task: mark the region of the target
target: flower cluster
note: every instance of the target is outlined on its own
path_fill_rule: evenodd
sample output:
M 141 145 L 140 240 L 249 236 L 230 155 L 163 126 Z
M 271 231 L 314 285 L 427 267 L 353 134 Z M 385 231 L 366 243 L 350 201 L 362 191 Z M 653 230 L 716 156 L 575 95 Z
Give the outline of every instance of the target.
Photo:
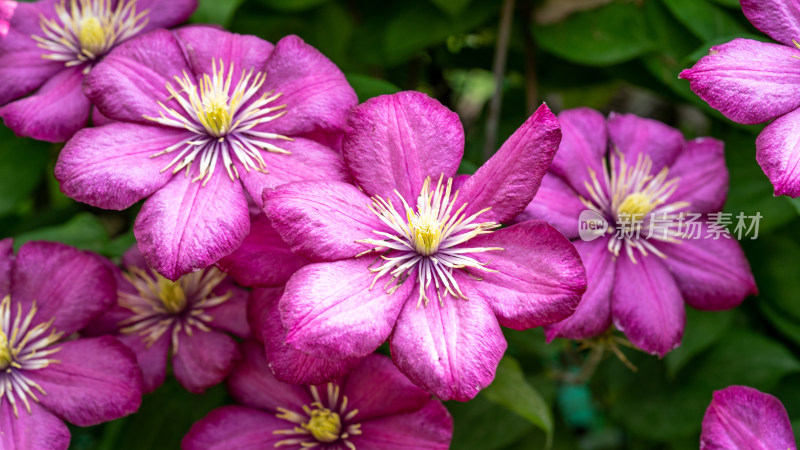
M 200 24 L 168 30 L 186 20 L 196 6 L 195 0 L 43 0 L 31 4 L 0 0 L 0 116 L 17 134 L 65 144 L 53 171 L 63 193 L 97 208 L 124 210 L 142 201 L 133 229 L 137 244 L 116 263 L 57 243 L 24 243 L 14 255 L 11 240 L 0 241 L 0 449 L 67 448 L 70 433 L 64 422 L 86 427 L 136 412 L 143 394 L 157 389 L 170 373 L 191 393 L 225 382 L 237 405 L 216 409 L 194 425 L 183 441 L 184 448 L 336 448 L 340 449 L 449 448 L 453 423 L 441 400 L 469 401 L 492 382 L 507 345 L 501 326 L 521 331 L 544 326 L 547 338 L 603 339 L 616 328 L 640 349 L 663 357 L 682 342 L 686 305 L 707 311 L 733 308 L 758 290 L 743 251 L 718 222 L 729 186 L 721 142 L 707 137 L 686 141 L 679 131 L 651 119 L 579 109 L 554 114 L 543 104 L 472 175 L 457 175 L 464 151 L 464 130 L 457 114 L 424 93 L 408 91 L 372 98 L 360 104 L 343 73 L 326 57 L 295 35 L 274 43 Z M 758 138 L 759 160 L 780 193 L 799 195 L 792 157 L 783 156 L 800 97 L 783 82 L 729 76 L 751 55 L 789 63 L 797 49 L 736 40 L 718 48 L 683 75 L 702 96 L 735 120 L 750 124 L 781 116 Z M 733 448 L 751 426 L 774 448 L 795 448 L 774 398 L 741 386 L 717 393 L 704 421 L 702 448 Z M 771 21 L 791 14 L 768 12 L 779 2 L 742 1 L 749 19 L 786 45 L 793 34 Z M 688 239 L 678 225 L 686 214 L 698 217 L 698 239 Z M 583 222 L 599 220 L 604 226 L 583 235 Z M 374 353 L 387 342 L 392 358 Z

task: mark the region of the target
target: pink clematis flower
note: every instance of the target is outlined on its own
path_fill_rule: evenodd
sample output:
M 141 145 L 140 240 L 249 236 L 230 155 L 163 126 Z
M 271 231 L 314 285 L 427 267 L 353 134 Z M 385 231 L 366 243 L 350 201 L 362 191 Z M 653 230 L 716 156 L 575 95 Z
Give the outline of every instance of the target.
M 197 0 L 43 0 L 32 3 L 0 0 L 0 87 L 0 115 L 7 126 L 19 135 L 52 142 L 64 142 L 87 123 L 91 105 L 81 88 L 84 77 L 114 47 L 136 36 L 151 30 L 178 25 L 188 19 L 197 6 Z M 96 113 L 95 120 L 106 120 Z
M 452 435 L 452 419 L 445 407 L 428 393 L 415 386 L 395 368 L 387 357 L 377 354 L 366 357 L 350 375 L 322 385 L 297 386 L 280 382 L 273 377 L 267 366 L 263 351 L 255 344 L 245 345 L 246 358 L 228 379 L 229 392 L 243 406 L 227 406 L 214 410 L 194 425 L 184 439 L 181 446 L 186 450 L 201 450 L 239 448 L 284 448 L 288 450 L 313 448 L 350 450 L 359 449 L 385 450 L 404 449 L 448 449 Z
M 87 329 L 90 334 L 116 334 L 119 340 L 133 350 L 143 371 L 145 392 L 151 392 L 162 384 L 165 378 L 167 362 L 171 355 L 173 372 L 178 381 L 189 391 L 199 393 L 220 382 L 230 373 L 240 356 L 239 345 L 228 333 L 242 338 L 250 335 L 246 315 L 248 292 L 234 284 L 230 278 L 213 267 L 190 273 L 174 281 L 167 280 L 148 267 L 137 248 L 133 247 L 123 257 L 123 270 L 115 269 L 118 286 L 117 304 Z
M 598 111 L 576 108 L 559 114 L 563 135 L 561 145 L 536 197 L 517 220 L 533 218 L 548 220 L 575 244 L 587 269 L 588 289 L 574 315 L 545 329 L 549 341 L 557 337 L 583 339 L 602 334 L 613 324 L 641 349 L 662 356 L 680 345 L 685 323 L 684 302 L 697 309 L 718 310 L 736 307 L 748 295 L 757 292 L 749 265 L 738 243 L 731 236 L 709 230 L 709 215 L 720 211 L 726 198 L 728 179 L 721 142 L 706 137 L 686 142 L 680 132 L 659 122 L 630 115 L 612 114 L 607 121 Z M 592 240 L 579 239 L 579 217 L 584 210 L 608 224 L 608 230 Z M 682 223 L 680 213 L 686 213 Z
M 413 382 L 443 399 L 469 400 L 491 381 L 507 345 L 499 325 L 521 330 L 563 320 L 573 312 L 585 287 L 585 271 L 572 245 L 545 222 L 533 221 L 498 230 L 499 226 L 515 217 L 532 198 L 558 146 L 560 132 L 557 120 L 544 105 L 513 134 L 493 158 L 468 179 L 453 179 L 464 149 L 463 130 L 457 115 L 421 92 L 404 92 L 372 99 L 354 109 L 343 142 L 344 159 L 359 187 L 337 181 L 292 183 L 264 192 L 264 209 L 274 228 L 296 253 L 313 261 L 290 277 L 278 307 L 289 345 L 310 356 L 336 361 L 365 356 L 389 338 L 394 362 Z
M 131 351 L 111 336 L 92 338 L 76 338 L 72 335 L 110 307 L 115 297 L 115 283 L 106 261 L 98 256 L 56 243 L 35 242 L 22 245 L 17 255 L 13 255 L 12 240 L 0 240 L 0 449 L 67 449 L 71 435 L 64 421 L 81 426 L 94 425 L 133 413 L 139 408 L 142 394 L 142 376 Z
M 711 48 L 708 56 L 703 57 L 695 66 L 680 73 L 680 78 L 689 80 L 691 89 L 711 106 L 737 123 L 754 124 L 775 120 L 763 129 L 756 141 L 756 159 L 774 187 L 775 195 L 800 196 L 800 146 L 800 94 L 797 90 L 800 74 L 798 41 L 800 37 L 800 3 L 796 0 L 741 0 L 742 11 L 751 23 L 780 44 L 768 43 L 747 39 L 738 39 Z
M 700 441 L 700 450 L 758 450 L 765 449 L 796 450 L 797 448 L 788 415 L 780 400 L 773 396 L 745 386 L 730 386 L 722 390 L 714 392 L 712 400 L 704 416 Z
M 210 27 L 192 26 L 173 31 L 159 30 L 123 44 L 106 57 L 86 79 L 86 92 L 104 115 L 120 122 L 80 131 L 69 141 L 60 156 L 54 171 L 63 191 L 72 198 L 104 209 L 124 209 L 147 197 L 133 228 L 139 247 L 149 265 L 171 281 L 186 273 L 209 266 L 238 247 L 249 231 L 248 197 L 260 202 L 262 189 L 292 181 L 312 179 L 345 180 L 346 173 L 338 153 L 310 138 L 336 134 L 344 127 L 347 113 L 358 100 L 342 73 L 330 60 L 295 36 L 283 38 L 275 46 L 256 37 L 239 35 Z

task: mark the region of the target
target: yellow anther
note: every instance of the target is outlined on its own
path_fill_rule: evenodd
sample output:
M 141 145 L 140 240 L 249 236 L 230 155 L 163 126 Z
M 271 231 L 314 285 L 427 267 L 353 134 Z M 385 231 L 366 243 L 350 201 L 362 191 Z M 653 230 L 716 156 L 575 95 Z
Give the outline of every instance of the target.
M 105 49 L 107 41 L 107 33 L 105 29 L 98 18 L 94 16 L 90 16 L 83 20 L 80 24 L 78 36 L 81 48 L 90 52 L 95 55 L 102 52 Z
M 629 218 L 643 219 L 645 215 L 649 213 L 653 209 L 655 205 L 651 202 L 651 198 L 647 195 L 639 192 L 628 194 L 618 208 L 618 215 L 625 215 Z
M 159 275 L 158 276 L 158 296 L 167 310 L 171 313 L 180 313 L 186 306 L 187 302 L 185 293 L 179 281 L 171 281 Z
M 319 408 L 311 411 L 309 421 L 300 425 L 306 430 L 310 432 L 317 441 L 328 443 L 336 441 L 340 437 L 341 429 L 341 420 L 339 414 L 327 408 Z
M 10 366 L 12 361 L 12 354 L 8 340 L 6 334 L 0 329 L 0 370 L 4 370 Z

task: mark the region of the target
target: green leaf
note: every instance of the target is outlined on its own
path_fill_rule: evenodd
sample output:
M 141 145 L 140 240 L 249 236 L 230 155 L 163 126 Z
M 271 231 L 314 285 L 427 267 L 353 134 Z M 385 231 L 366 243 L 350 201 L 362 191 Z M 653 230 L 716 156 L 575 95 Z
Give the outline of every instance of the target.
M 36 187 L 45 172 L 50 151 L 50 145 L 45 143 L 23 138 L 18 138 L 7 128 L 0 126 L 0 162 L 0 193 L 0 216 L 9 213 L 21 202 L 27 198 Z
M 553 432 L 553 419 L 549 408 L 542 397 L 536 389 L 528 383 L 520 366 L 516 359 L 506 355 L 500 362 L 493 383 L 484 390 L 483 394 L 489 400 L 504 406 L 532 423 L 550 436 Z
M 693 357 L 713 344 L 730 328 L 734 317 L 734 311 L 721 311 L 717 312 L 699 311 L 692 308 L 686 308 L 687 320 L 681 346 L 671 352 L 665 357 L 665 361 L 669 376 L 674 377 Z
M 501 449 L 514 442 L 530 430 L 534 429 L 530 422 L 501 405 L 489 401 L 482 393 L 469 402 L 448 402 L 446 405 L 454 420 L 454 427 L 451 448 L 456 449 L 473 449 L 490 450 Z
M 60 225 L 32 230 L 18 235 L 13 238 L 16 249 L 25 242 L 37 240 L 60 242 L 80 249 L 101 252 L 109 242 L 108 234 L 106 229 L 97 217 L 89 213 L 85 212 L 76 215 L 68 221 Z
M 544 50 L 568 60 L 581 64 L 602 66 L 615 64 L 630 60 L 654 49 L 655 43 L 649 33 L 648 25 L 643 14 L 643 7 L 633 3 L 615 2 L 600 8 L 576 14 L 557 24 L 545 26 L 534 26 L 532 31 L 537 42 Z
M 401 90 L 400 88 L 387 81 L 365 75 L 357 74 L 346 74 L 347 79 L 350 84 L 357 93 L 359 102 L 363 102 L 370 98 L 382 95 L 395 93 Z
M 781 378 L 791 373 L 800 373 L 800 361 L 782 344 L 769 338 L 745 329 L 737 329 L 725 335 L 693 368 L 694 373 L 693 382 L 716 390 L 735 384 L 746 385 L 762 390 L 769 390 L 776 385 Z
M 217 24 L 227 28 L 235 13 L 244 0 L 200 0 L 198 7 L 194 14 L 190 18 L 190 22 L 195 23 L 204 23 Z
M 444 12 L 451 15 L 458 15 L 470 4 L 471 0 L 430 0 L 431 2 Z
M 734 8 L 739 10 L 741 9 L 740 0 L 710 0 L 716 3 L 730 8 Z
M 741 34 L 745 33 L 747 30 L 743 27 L 726 11 L 704 0 L 662 0 L 676 18 L 688 28 L 697 36 L 705 41 L 709 41 L 720 37 Z

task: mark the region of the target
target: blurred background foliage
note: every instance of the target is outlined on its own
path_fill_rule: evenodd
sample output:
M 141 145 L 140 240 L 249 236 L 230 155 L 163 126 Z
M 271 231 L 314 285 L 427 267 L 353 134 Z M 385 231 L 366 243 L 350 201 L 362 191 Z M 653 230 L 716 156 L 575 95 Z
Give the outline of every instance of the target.
M 470 403 L 447 403 L 455 421 L 454 449 L 538 449 L 549 445 L 556 449 L 697 449 L 702 416 L 714 390 L 733 384 L 745 384 L 779 396 L 798 430 L 800 425 L 800 245 L 797 235 L 799 203 L 773 196 L 771 186 L 755 161 L 754 139 L 761 127 L 732 124 L 696 97 L 678 74 L 708 52 L 708 47 L 739 37 L 767 40 L 743 17 L 737 0 L 407 0 L 400 2 L 364 0 L 202 0 L 192 22 L 218 24 L 236 32 L 256 35 L 273 42 L 288 34 L 297 34 L 326 54 L 345 72 L 361 100 L 407 88 L 429 93 L 460 114 L 466 131 L 467 151 L 461 171 L 472 172 L 543 100 L 555 111 L 582 106 L 655 118 L 681 129 L 687 137 L 712 136 L 724 141 L 731 182 L 726 212 L 763 215 L 757 240 L 742 241 L 761 292 L 734 311 L 714 313 L 689 310 L 683 345 L 662 360 L 625 347 L 623 351 L 638 371 L 632 371 L 613 355 L 583 349 L 567 340 L 545 345 L 542 331 L 508 332 L 509 349 L 494 383 Z M 61 194 L 51 172 L 60 147 L 17 137 L 2 127 L 0 139 L 0 236 L 14 236 L 17 244 L 34 239 L 56 240 L 116 258 L 135 241 L 130 230 L 136 209 L 120 212 L 98 210 L 72 201 Z M 175 448 L 193 422 L 229 399 L 221 386 L 199 396 L 188 394 L 174 382 L 169 382 L 147 397 L 139 414 L 97 427 L 73 430 L 74 449 L 136 449 Z M 493 75 L 497 46 L 508 30 L 506 70 Z M 502 95 L 502 106 L 489 104 L 497 91 Z M 501 26 L 503 7 L 508 8 L 508 26 Z

